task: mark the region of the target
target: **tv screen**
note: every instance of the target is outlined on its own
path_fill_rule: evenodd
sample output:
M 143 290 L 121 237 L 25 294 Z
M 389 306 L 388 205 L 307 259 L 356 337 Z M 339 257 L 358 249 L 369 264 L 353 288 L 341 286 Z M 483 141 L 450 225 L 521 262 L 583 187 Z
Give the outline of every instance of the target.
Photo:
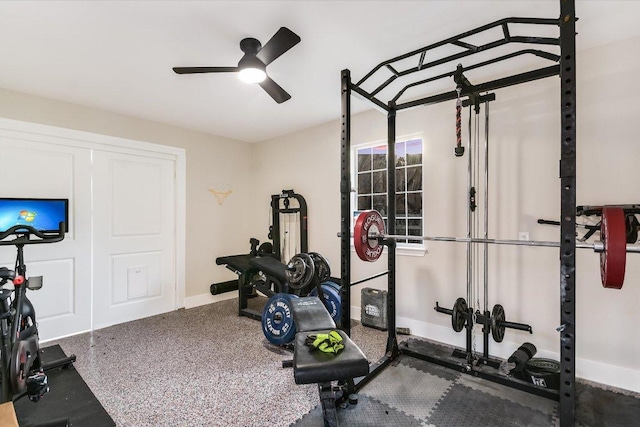
M 60 222 L 65 222 L 64 231 L 68 233 L 68 199 L 38 199 L 16 198 L 0 198 L 0 232 L 3 232 L 16 225 L 28 225 L 42 232 L 58 232 Z

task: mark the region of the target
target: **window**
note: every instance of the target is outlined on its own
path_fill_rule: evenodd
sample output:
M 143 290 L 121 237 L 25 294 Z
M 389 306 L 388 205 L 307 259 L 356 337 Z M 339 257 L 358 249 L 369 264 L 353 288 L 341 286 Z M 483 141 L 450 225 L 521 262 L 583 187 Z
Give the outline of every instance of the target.
M 423 181 L 422 158 L 422 137 L 413 137 L 396 140 L 395 178 L 396 212 L 395 234 L 407 236 L 409 239 L 397 239 L 398 243 L 423 245 L 423 241 L 410 239 L 410 236 L 421 236 L 423 232 Z M 356 192 L 354 218 L 363 210 L 376 209 L 383 217 L 388 230 L 387 217 L 387 150 L 386 143 L 377 143 L 362 145 L 354 147 Z

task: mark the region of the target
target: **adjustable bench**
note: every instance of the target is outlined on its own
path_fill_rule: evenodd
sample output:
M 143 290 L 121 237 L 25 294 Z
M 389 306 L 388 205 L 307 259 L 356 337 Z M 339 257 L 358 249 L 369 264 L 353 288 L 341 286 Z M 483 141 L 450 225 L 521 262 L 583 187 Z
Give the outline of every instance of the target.
M 242 254 L 220 257 L 216 258 L 216 264 L 224 266 L 238 275 L 237 285 L 231 288 L 238 289 L 239 293 L 238 304 L 238 314 L 257 320 L 261 320 L 262 316 L 261 312 L 248 307 L 248 299 L 255 295 L 255 290 L 259 291 L 268 297 L 280 292 L 287 292 L 286 283 L 286 266 L 270 255 L 258 256 L 250 254 Z M 257 281 L 253 281 L 255 275 L 258 271 L 262 271 L 272 279 L 271 282 Z
M 292 300 L 292 310 L 297 332 L 295 338 L 293 361 L 294 377 L 296 384 L 305 384 L 318 383 L 325 427 L 337 427 L 336 396 L 332 381 L 344 381 L 367 375 L 369 371 L 369 364 L 364 354 L 354 342 L 342 331 L 338 330 L 343 339 L 344 349 L 336 354 L 323 352 L 318 350 L 312 351 L 305 344 L 306 337 L 310 334 L 328 333 L 332 330 L 336 330 L 336 325 L 319 297 L 303 297 Z

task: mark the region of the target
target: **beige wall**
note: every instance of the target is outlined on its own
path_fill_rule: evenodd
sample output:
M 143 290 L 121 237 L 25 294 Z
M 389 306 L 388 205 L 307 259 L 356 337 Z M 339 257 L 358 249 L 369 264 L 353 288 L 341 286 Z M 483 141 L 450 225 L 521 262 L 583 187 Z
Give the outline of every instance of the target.
M 187 153 L 187 297 L 206 294 L 210 283 L 236 277 L 213 261 L 218 256 L 246 252 L 250 236 L 267 239 L 270 195 L 291 188 L 305 197 L 309 206 L 309 248 L 325 255 L 339 276 L 340 182 L 340 123 L 336 121 L 279 138 L 252 145 L 155 123 L 0 89 L 0 117 L 4 117 L 185 148 Z M 533 240 L 558 240 L 557 228 L 535 224 L 537 218 L 555 219 L 559 213 L 559 84 L 557 78 L 548 79 L 498 91 L 491 108 L 490 234 L 498 238 L 515 239 L 519 231 L 528 231 Z M 579 53 L 578 60 L 578 204 L 638 203 L 640 145 L 635 128 L 636 110 L 640 96 L 632 89 L 640 67 L 640 59 L 630 54 L 640 42 L 638 38 Z M 640 268 L 635 256 L 630 254 L 625 288 L 621 291 L 605 290 L 600 285 L 598 256 L 590 251 L 578 252 L 577 306 L 578 376 L 640 391 L 640 344 L 635 326 L 640 322 Z M 532 324 L 534 335 L 508 329 L 504 343 L 491 345 L 492 353 L 505 356 L 526 340 L 533 342 L 545 357 L 558 353 L 559 297 L 558 253 L 555 249 L 493 246 L 490 250 L 489 307 L 498 302 L 505 307 L 508 320 Z M 454 111 L 453 102 L 404 112 L 398 115 L 398 135 L 422 132 L 425 140 L 425 233 L 433 235 L 465 235 L 466 160 L 453 157 Z M 465 245 L 432 242 L 425 256 L 399 256 L 397 260 L 398 326 L 409 326 L 416 334 L 464 346 L 464 336 L 451 331 L 449 318 L 432 310 L 436 301 L 449 308 L 458 296 L 465 295 Z M 353 117 L 352 142 L 368 142 L 386 138 L 386 117 L 374 111 Z M 385 259 L 371 265 L 354 261 L 352 276 L 353 280 L 384 270 Z M 220 207 L 207 189 L 219 182 L 229 183 L 235 192 Z M 386 287 L 383 279 L 353 288 L 353 305 L 359 308 L 359 293 L 362 286 Z
M 187 175 L 186 180 L 186 298 L 208 293 L 210 283 L 236 278 L 234 274 L 223 268 L 215 265 L 215 258 L 219 256 L 247 252 L 250 235 L 244 224 L 252 218 L 250 210 L 252 195 L 250 162 L 252 146 L 249 144 L 153 122 L 115 114 L 71 104 L 0 89 L 0 117 L 66 128 L 184 148 L 186 152 Z M 208 190 L 222 183 L 230 185 L 233 193 L 225 199 L 223 205 L 218 205 L 216 199 Z
M 532 240 L 559 240 L 559 229 L 537 224 L 537 218 L 558 219 L 560 209 L 559 174 L 560 103 L 559 80 L 555 77 L 498 91 L 496 101 L 491 104 L 490 141 L 490 208 L 489 235 L 497 238 L 518 239 L 518 231 L 528 231 Z M 640 145 L 635 123 L 640 95 L 631 89 L 640 70 L 640 59 L 627 53 L 635 50 L 640 39 L 634 39 L 579 53 L 578 58 L 578 204 L 605 204 L 638 203 Z M 577 301 L 577 332 L 578 376 L 640 391 L 640 349 L 636 327 L 640 319 L 640 262 L 630 253 L 625 286 L 621 291 L 603 289 L 600 283 L 598 255 L 588 250 L 578 252 Z M 255 150 L 258 194 L 269 194 L 282 188 L 293 188 L 307 198 L 309 207 L 310 249 L 325 254 L 339 277 L 339 197 L 340 127 L 337 121 L 256 145 Z M 489 308 L 498 302 L 505 307 L 508 320 L 532 324 L 534 336 L 522 331 L 507 330 L 505 342 L 491 345 L 491 353 L 507 356 L 524 341 L 534 342 L 542 356 L 557 356 L 559 349 L 559 258 L 557 249 L 492 246 L 489 251 Z M 423 132 L 425 144 L 424 172 L 425 192 L 424 214 L 426 234 L 464 236 L 466 232 L 466 158 L 454 158 L 454 102 L 398 113 L 397 136 Z M 457 297 L 466 295 L 466 250 L 463 244 L 430 242 L 425 257 L 397 256 L 398 326 L 407 326 L 420 335 L 463 346 L 466 338 L 451 331 L 450 317 L 434 312 L 435 301 L 450 308 Z M 352 117 L 352 144 L 386 139 L 386 117 L 375 110 Z M 385 257 L 375 264 L 360 263 L 353 254 L 352 281 L 386 269 Z M 353 288 L 352 306 L 358 309 L 360 289 L 366 285 L 385 289 L 386 278 Z M 267 205 L 256 210 L 259 225 L 254 234 L 266 228 Z

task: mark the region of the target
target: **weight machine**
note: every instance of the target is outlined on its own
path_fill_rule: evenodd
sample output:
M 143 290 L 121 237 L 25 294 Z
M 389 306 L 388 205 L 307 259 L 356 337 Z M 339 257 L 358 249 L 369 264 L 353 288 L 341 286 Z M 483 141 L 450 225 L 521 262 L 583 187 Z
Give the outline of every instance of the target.
M 275 284 L 271 283 L 264 277 L 259 277 L 260 270 L 251 264 L 251 258 L 267 255 L 285 263 L 294 255 L 299 252 L 308 253 L 308 239 L 307 220 L 308 214 L 306 201 L 302 195 L 296 193 L 292 190 L 284 190 L 279 194 L 271 195 L 271 209 L 269 233 L 268 237 L 274 242 L 264 242 L 260 245 L 260 241 L 254 238 L 250 239 L 251 248 L 248 254 L 224 256 L 216 258 L 216 264 L 224 266 L 239 276 L 237 280 L 215 283 L 210 286 L 210 291 L 213 295 L 239 290 L 238 307 L 238 314 L 256 320 L 262 320 L 262 313 L 249 307 L 248 300 L 256 296 L 256 290 L 269 297 L 279 292 L 288 292 L 288 289 L 280 289 L 287 285 L 283 283 Z
M 560 76 L 561 130 L 560 187 L 561 191 L 560 234 L 560 334 L 560 390 L 552 396 L 560 401 L 560 422 L 562 426 L 572 426 L 575 419 L 575 302 L 576 238 L 575 233 L 576 211 L 576 123 L 575 0 L 560 0 L 560 14 L 558 18 L 505 18 L 380 63 L 355 84 L 348 69 L 341 71 L 341 230 L 341 272 L 342 326 L 350 334 L 351 235 L 351 94 L 358 95 L 386 112 L 388 125 L 387 152 L 388 159 L 387 172 L 388 229 L 390 235 L 395 235 L 395 148 L 397 112 L 410 108 L 454 100 L 458 98 L 479 99 L 482 93 L 553 76 Z M 370 374 L 356 381 L 354 386 L 357 391 L 402 353 L 438 362 L 437 358 L 430 359 L 414 345 L 398 345 L 396 334 L 396 294 L 395 271 L 396 247 L 394 239 L 380 239 L 388 249 L 388 263 L 386 272 L 388 285 L 388 336 L 385 355 L 371 367 Z M 436 67 L 465 58 L 471 59 L 478 53 L 491 53 L 493 49 L 512 43 L 543 46 L 559 47 L 559 54 L 532 48 L 523 49 L 465 66 L 461 65 L 453 70 L 408 83 L 390 98 L 382 99 L 382 94 L 390 91 L 389 85 L 405 76 L 428 72 Z M 548 61 L 553 65 L 532 69 L 513 75 L 475 84 L 470 83 L 463 74 L 467 71 L 529 55 Z M 406 101 L 400 100 L 407 90 L 440 80 L 455 77 L 458 89 Z M 559 28 L 559 37 L 513 36 L 509 28 L 519 24 Z M 467 41 L 470 37 L 493 29 L 501 30 L 503 38 L 479 46 Z M 522 382 L 510 381 L 481 369 L 473 372 L 478 376 L 530 391 L 531 387 Z M 455 46 L 462 49 L 457 53 L 433 59 L 433 50 L 444 46 Z M 392 75 L 377 86 L 373 77 L 380 70 L 389 71 Z M 405 65 L 412 56 L 418 59 L 414 67 Z M 457 156 L 462 151 L 458 143 L 455 152 Z M 430 61 L 424 62 L 428 53 Z M 374 86 L 365 90 L 364 85 Z

